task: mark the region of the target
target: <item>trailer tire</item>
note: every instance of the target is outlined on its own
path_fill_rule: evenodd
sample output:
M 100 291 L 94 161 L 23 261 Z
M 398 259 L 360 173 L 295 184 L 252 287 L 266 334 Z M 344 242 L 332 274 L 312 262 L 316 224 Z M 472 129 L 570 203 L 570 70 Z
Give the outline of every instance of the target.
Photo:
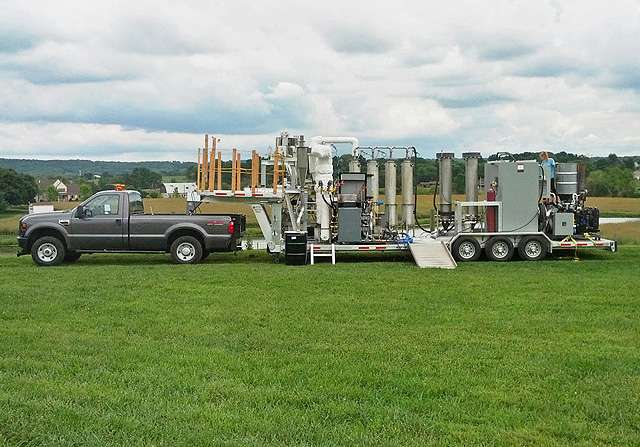
M 63 243 L 59 238 L 51 236 L 45 236 L 36 240 L 31 247 L 31 255 L 34 262 L 40 266 L 51 266 L 60 265 L 63 261 L 65 257 L 65 247 Z
M 548 249 L 546 240 L 539 236 L 527 236 L 521 240 L 518 246 L 518 252 L 521 259 L 528 261 L 536 261 L 544 259 L 546 257 Z
M 454 257 L 457 261 L 464 262 L 477 261 L 481 254 L 481 249 L 480 245 L 476 239 L 468 237 L 462 237 L 455 241 L 452 248 L 453 248 L 452 253 Z
M 512 259 L 514 252 L 514 248 L 513 244 L 509 238 L 501 237 L 492 237 L 486 244 L 485 247 L 485 252 L 488 258 L 493 261 L 502 262 L 506 262 Z
M 170 251 L 171 256 L 174 262 L 180 264 L 194 264 L 198 262 L 202 259 L 203 251 L 202 245 L 198 239 L 192 236 L 180 236 L 172 243 Z

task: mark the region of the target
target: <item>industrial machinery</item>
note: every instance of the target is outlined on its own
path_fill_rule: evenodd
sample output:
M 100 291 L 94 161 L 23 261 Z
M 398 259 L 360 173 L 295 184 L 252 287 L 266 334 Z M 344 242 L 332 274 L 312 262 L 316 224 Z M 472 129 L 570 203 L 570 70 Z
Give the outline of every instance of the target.
M 585 248 L 598 248 L 616 251 L 617 247 L 616 241 L 602 238 L 599 231 L 599 209 L 586 206 L 588 193 L 584 186 L 585 171 L 576 163 L 557 163 L 556 176 L 557 191 L 552 191 L 549 170 L 534 160 L 515 161 L 508 154 L 501 154 L 498 160 L 486 162 L 484 166 L 484 180 L 485 200 L 479 201 L 478 153 L 464 153 L 463 158 L 465 162 L 466 200 L 455 203 L 452 212 L 450 194 L 452 177 L 450 159 L 452 154 L 440 154 L 440 187 L 437 200 L 440 205 L 436 206 L 434 233 L 435 237 L 447 239 L 447 244 L 457 262 L 478 260 L 484 251 L 488 259 L 496 261 L 509 261 L 516 251 L 523 260 L 539 260 L 555 250 L 575 250 Z
M 430 229 L 423 228 L 416 220 L 415 146 L 361 146 L 354 137 L 293 136 L 284 131 L 276 138 L 274 151 L 264 157 L 252 150 L 250 162 L 243 165 L 239 151 L 232 149 L 230 163 L 223 163 L 216 139 L 205 137 L 205 144 L 198 154 L 197 190 L 188 196 L 188 212 L 195 212 L 202 202 L 240 201 L 251 206 L 263 235 L 266 248 L 276 261 L 282 259 L 291 264 L 314 263 L 317 257 L 330 257 L 334 264 L 337 251 L 410 251 L 419 267 L 455 268 L 456 261 L 474 261 L 484 252 L 489 259 L 507 262 L 517 250 L 522 259 L 538 260 L 555 250 L 593 247 L 616 250 L 616 242 L 601 238 L 598 226 L 598 210 L 585 205 L 587 195 L 578 165 L 570 163 L 557 165 L 557 191 L 552 191 L 549 173 L 537 162 L 502 159 L 484 163 L 484 200 L 479 200 L 480 182 L 478 173 L 481 157 L 477 152 L 464 152 L 465 176 L 465 201 L 453 201 L 453 152 L 438 153 L 439 177 L 434 196 Z M 345 172 L 334 172 L 333 160 L 337 144 L 351 145 L 351 160 Z M 380 195 L 380 167 L 384 169 L 384 195 Z M 400 175 L 400 192 L 397 188 L 398 171 Z

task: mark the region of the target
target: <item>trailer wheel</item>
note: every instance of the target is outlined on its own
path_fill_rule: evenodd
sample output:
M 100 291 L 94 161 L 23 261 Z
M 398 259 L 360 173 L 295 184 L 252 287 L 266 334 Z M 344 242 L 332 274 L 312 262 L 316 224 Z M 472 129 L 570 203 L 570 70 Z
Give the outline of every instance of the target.
M 171 244 L 171 256 L 174 262 L 180 264 L 194 264 L 200 261 L 202 257 L 203 251 L 201 243 L 194 236 L 180 236 Z
M 65 247 L 61 240 L 52 236 L 45 236 L 36 240 L 33 244 L 31 250 L 32 259 L 37 265 L 44 266 L 51 266 L 60 265 L 63 261 L 65 257 Z
M 520 242 L 518 248 L 518 252 L 521 259 L 529 261 L 536 261 L 544 259 L 547 253 L 547 243 L 544 238 L 537 236 L 526 236 Z
M 487 243 L 485 247 L 485 252 L 488 258 L 493 261 L 504 262 L 511 260 L 513 256 L 514 252 L 514 248 L 513 244 L 510 239 L 503 237 L 495 237 L 490 239 Z
M 453 247 L 452 253 L 454 257 L 457 261 L 464 262 L 474 261 L 478 260 L 481 254 L 481 249 L 480 245 L 476 239 L 467 237 L 464 237 L 459 239 L 454 242 Z

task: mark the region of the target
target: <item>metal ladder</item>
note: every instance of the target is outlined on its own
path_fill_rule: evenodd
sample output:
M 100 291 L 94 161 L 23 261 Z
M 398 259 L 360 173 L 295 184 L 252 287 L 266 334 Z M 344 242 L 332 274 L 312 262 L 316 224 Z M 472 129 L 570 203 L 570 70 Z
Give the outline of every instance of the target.
M 331 264 L 335 266 L 335 244 L 331 244 L 330 247 L 331 247 L 330 251 L 322 251 L 323 248 L 328 246 L 326 245 L 314 244 L 310 244 L 310 264 L 313 265 L 315 264 L 315 257 L 331 257 Z M 318 252 L 316 252 L 315 247 L 319 248 Z

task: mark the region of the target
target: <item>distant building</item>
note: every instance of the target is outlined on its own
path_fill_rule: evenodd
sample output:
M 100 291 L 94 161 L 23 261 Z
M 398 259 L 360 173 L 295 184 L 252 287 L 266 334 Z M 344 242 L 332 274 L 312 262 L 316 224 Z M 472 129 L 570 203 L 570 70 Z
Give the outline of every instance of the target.
M 58 201 L 79 201 L 80 191 L 79 185 L 70 183 L 68 186 L 59 179 L 56 179 L 53 183 L 53 187 L 57 190 L 58 194 Z
M 191 193 L 196 190 L 196 183 L 195 182 L 191 183 L 162 183 L 161 189 L 161 193 L 163 197 L 167 198 L 175 196 L 179 196 L 185 198 Z

